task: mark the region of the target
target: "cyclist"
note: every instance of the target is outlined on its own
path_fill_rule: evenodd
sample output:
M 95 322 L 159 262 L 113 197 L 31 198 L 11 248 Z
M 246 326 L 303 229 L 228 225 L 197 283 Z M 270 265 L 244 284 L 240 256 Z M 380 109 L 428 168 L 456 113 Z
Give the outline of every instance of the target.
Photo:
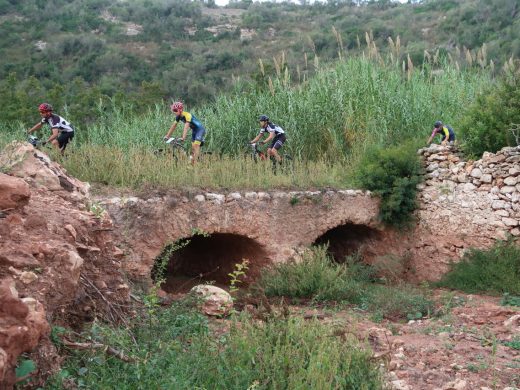
M 429 146 L 437 134 L 441 134 L 442 138 L 441 139 L 441 145 L 452 144 L 455 142 L 455 134 L 453 130 L 449 125 L 445 125 L 440 121 L 436 121 L 431 135 L 427 142 Z
M 185 123 L 181 140 L 184 142 L 187 136 L 188 128 L 192 129 L 192 153 L 191 157 L 192 163 L 194 166 L 199 154 L 201 145 L 204 143 L 204 138 L 206 130 L 201 123 L 195 116 L 185 110 L 182 102 L 178 101 L 171 104 L 171 109 L 175 116 L 175 120 L 163 140 L 167 140 L 173 132 L 180 120 Z
M 268 132 L 268 136 L 265 140 L 260 143 L 265 144 L 272 140 L 271 145 L 268 147 L 267 152 L 269 156 L 274 158 L 277 162 L 281 163 L 281 157 L 278 152 L 278 151 L 286 141 L 286 136 L 284 130 L 279 126 L 271 122 L 270 121 L 268 115 L 260 115 L 259 120 L 261 127 L 259 134 L 250 142 L 251 144 L 255 143 L 260 140 L 264 133 Z
M 29 135 L 32 132 L 41 128 L 46 123 L 51 129 L 52 134 L 47 140 L 42 142 L 42 146 L 49 142 L 53 144 L 61 153 L 63 155 L 66 147 L 69 142 L 74 136 L 74 127 L 66 120 L 62 117 L 53 113 L 53 107 L 47 103 L 41 103 L 38 108 L 42 118 L 40 122 L 27 131 Z

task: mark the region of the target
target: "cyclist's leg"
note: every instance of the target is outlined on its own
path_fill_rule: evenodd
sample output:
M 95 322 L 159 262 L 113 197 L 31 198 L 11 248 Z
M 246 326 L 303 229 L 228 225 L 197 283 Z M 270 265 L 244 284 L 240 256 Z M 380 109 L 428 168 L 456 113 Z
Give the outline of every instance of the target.
M 281 161 L 281 157 L 278 151 L 280 150 L 280 149 L 283 145 L 286 139 L 285 135 L 283 134 L 279 134 L 281 135 L 276 136 L 273 141 L 269 149 L 268 150 L 269 155 L 273 157 L 280 163 Z
M 74 132 L 61 132 L 57 139 L 58 144 L 60 152 L 63 154 L 67 145 L 74 136 Z
M 199 156 L 201 144 L 204 142 L 205 129 L 201 126 L 198 130 L 193 130 L 192 135 L 192 164 L 194 164 L 198 157 Z

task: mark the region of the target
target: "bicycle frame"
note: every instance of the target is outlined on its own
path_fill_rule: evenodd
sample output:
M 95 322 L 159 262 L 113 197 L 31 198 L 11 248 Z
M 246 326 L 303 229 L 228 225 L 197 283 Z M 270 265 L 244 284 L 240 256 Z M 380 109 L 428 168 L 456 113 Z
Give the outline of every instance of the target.
M 259 159 L 263 161 L 267 159 L 268 158 L 267 154 L 262 151 L 258 148 L 258 143 L 252 143 L 251 145 L 250 143 L 252 157 L 255 162 Z
M 178 158 L 178 155 L 181 154 L 187 156 L 188 152 L 183 142 L 178 138 L 171 137 L 164 142 L 169 145 L 171 148 L 172 155 L 175 160 L 179 159 Z

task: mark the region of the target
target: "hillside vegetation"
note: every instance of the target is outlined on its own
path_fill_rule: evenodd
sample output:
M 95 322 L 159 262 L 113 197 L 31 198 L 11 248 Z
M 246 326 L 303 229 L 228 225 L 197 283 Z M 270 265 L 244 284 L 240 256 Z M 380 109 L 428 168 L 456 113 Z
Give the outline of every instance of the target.
M 513 56 L 518 57 L 520 50 L 519 6 L 517 0 L 449 0 L 427 1 L 411 4 L 397 4 L 386 1 L 356 2 L 337 1 L 310 5 L 240 2 L 235 2 L 225 8 L 220 8 L 208 3 L 179 0 L 142 0 L 127 2 L 108 0 L 82 1 L 49 0 L 45 2 L 29 0 L 23 2 L 0 0 L 0 49 L 3 54 L 0 66 L 0 101 L 6 112 L 3 118 L 9 120 L 32 115 L 36 103 L 47 99 L 60 109 L 67 107 L 70 117 L 88 121 L 97 120 L 96 103 L 108 97 L 137 102 L 140 107 L 153 105 L 163 99 L 181 98 L 191 105 L 211 100 L 223 92 L 229 92 L 238 79 L 254 81 L 250 88 L 266 89 L 269 79 L 287 65 L 292 82 L 302 81 L 313 74 L 320 63 L 348 56 L 366 50 L 366 32 L 374 47 L 386 50 L 388 38 L 392 38 L 398 48 L 392 52 L 399 63 L 410 60 L 416 66 L 422 63 L 426 55 L 450 56 L 461 66 L 479 67 L 489 66 L 491 59 L 497 67 Z M 258 65 L 259 58 L 265 65 L 262 72 Z

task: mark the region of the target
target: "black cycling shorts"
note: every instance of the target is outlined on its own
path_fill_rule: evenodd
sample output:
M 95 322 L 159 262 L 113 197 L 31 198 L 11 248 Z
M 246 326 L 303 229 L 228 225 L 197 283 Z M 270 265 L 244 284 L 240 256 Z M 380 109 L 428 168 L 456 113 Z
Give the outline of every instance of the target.
M 68 132 L 63 132 L 65 131 L 61 132 L 57 139 L 60 149 L 63 150 L 67 147 L 66 146 L 69 142 L 74 136 L 74 131 Z
M 285 142 L 286 140 L 286 138 L 285 134 L 279 134 L 275 136 L 271 144 L 270 148 L 274 148 L 275 150 L 279 150 Z

